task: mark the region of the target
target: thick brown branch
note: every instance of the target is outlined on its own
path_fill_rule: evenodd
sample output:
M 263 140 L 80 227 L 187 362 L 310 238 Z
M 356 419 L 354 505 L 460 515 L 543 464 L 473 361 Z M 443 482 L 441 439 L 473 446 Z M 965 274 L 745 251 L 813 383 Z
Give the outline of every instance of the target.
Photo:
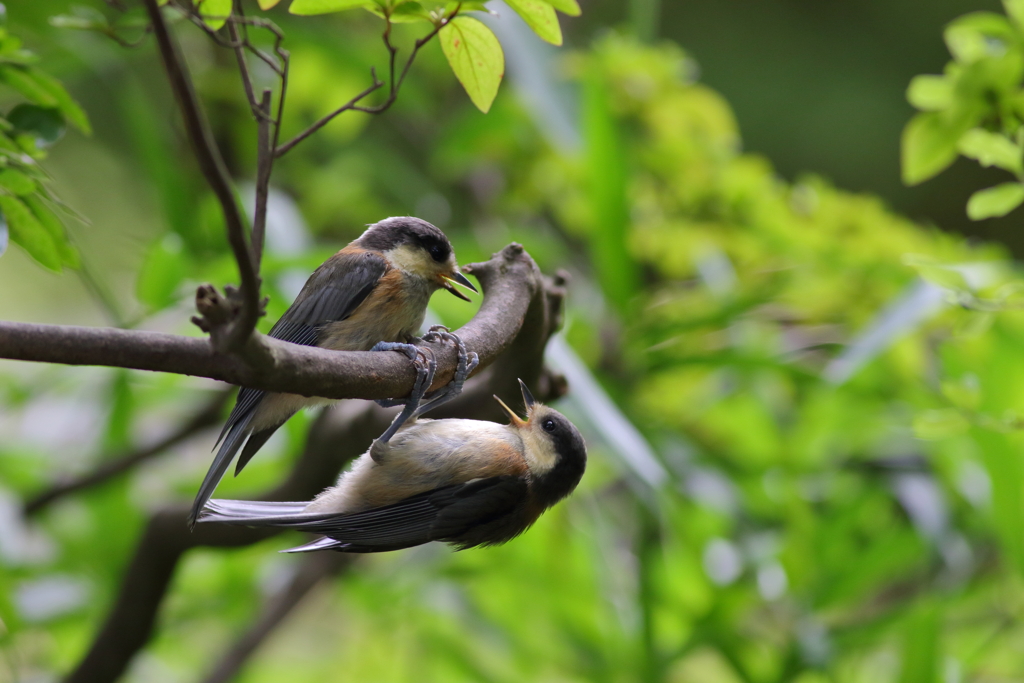
M 202 408 L 176 430 L 159 441 L 153 444 L 103 462 L 91 472 L 73 479 L 59 481 L 30 499 L 23 505 L 24 515 L 32 515 L 65 496 L 102 483 L 128 471 L 145 461 L 181 443 L 202 430 L 218 424 L 222 418 L 223 408 L 233 391 L 220 391 Z
M 111 611 L 86 656 L 67 680 L 71 683 L 106 683 L 118 679 L 134 655 L 148 642 L 160 606 L 182 555 L 193 547 L 243 547 L 281 533 L 276 529 L 251 529 L 208 524 L 198 526 L 194 534 L 188 531 L 185 521 L 189 506 L 184 503 L 155 512 L 148 522 Z M 518 333 L 500 345 L 505 349 L 485 376 L 473 381 L 460 397 L 437 412 L 474 419 L 502 419 L 496 403 L 489 397 L 495 393 L 510 399 L 518 394 L 516 375 L 531 383 L 539 400 L 547 400 L 565 388 L 561 382 L 542 373 L 543 348 L 560 320 L 561 281 L 540 282 L 522 309 L 514 327 Z M 334 482 L 342 466 L 360 453 L 388 425 L 393 414 L 372 404 L 349 403 L 336 410 L 324 411 L 313 426 L 304 451 L 286 481 L 260 498 L 272 500 L 307 500 Z
M 254 329 L 260 314 L 260 282 L 253 255 L 245 235 L 245 224 L 227 171 L 194 91 L 184 58 L 170 33 L 156 0 L 144 0 L 154 31 L 162 60 L 173 92 L 182 114 L 188 136 L 201 171 L 220 203 L 225 220 L 228 239 L 239 268 L 241 301 L 241 310 L 229 334 L 225 336 L 221 350 L 234 350 L 244 344 Z
M 219 353 L 201 339 L 145 331 L 0 322 L 0 358 L 75 365 L 100 365 L 201 376 L 259 389 L 321 397 L 377 399 L 409 395 L 415 380 L 415 371 L 403 354 L 333 351 L 290 344 L 255 333 L 240 354 Z M 482 370 L 515 339 L 532 298 L 542 288 L 542 279 L 533 260 L 518 245 L 513 243 L 484 263 L 470 264 L 463 269 L 479 279 L 485 296 L 478 314 L 458 332 L 469 350 L 479 354 Z M 458 357 L 453 345 L 441 342 L 429 344 L 439 362 L 434 387 L 441 387 L 452 379 Z

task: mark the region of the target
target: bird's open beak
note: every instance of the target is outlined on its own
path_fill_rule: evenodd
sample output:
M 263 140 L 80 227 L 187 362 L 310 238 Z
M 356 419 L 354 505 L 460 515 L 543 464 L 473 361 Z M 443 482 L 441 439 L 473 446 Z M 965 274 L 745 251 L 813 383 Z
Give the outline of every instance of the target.
M 509 416 L 513 424 L 517 427 L 521 428 L 527 425 L 527 421 L 523 420 L 510 408 L 496 395 L 494 395 L 495 400 L 499 403 L 502 408 Z
M 523 380 L 519 379 L 519 381 L 525 406 L 528 412 L 532 409 L 536 402 L 532 394 L 527 387 Z
M 453 284 L 457 284 L 465 287 L 474 292 L 478 292 L 475 286 L 459 271 L 455 271 L 451 274 L 443 274 L 440 276 L 443 282 L 442 286 L 455 296 L 466 301 L 472 300 L 454 287 Z

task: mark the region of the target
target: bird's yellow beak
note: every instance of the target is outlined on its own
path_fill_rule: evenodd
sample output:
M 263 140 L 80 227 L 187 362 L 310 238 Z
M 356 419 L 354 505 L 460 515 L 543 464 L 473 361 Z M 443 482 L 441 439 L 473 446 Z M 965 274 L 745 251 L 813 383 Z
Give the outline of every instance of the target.
M 502 408 L 509 416 L 513 424 L 517 427 L 521 428 L 527 425 L 528 421 L 522 419 L 510 408 L 496 395 L 494 395 L 495 400 L 499 403 Z
M 456 270 L 453 273 L 440 275 L 443 287 L 455 296 L 466 301 L 472 301 L 466 296 L 452 285 L 457 284 L 467 288 L 474 292 L 478 292 L 475 286 L 460 272 Z

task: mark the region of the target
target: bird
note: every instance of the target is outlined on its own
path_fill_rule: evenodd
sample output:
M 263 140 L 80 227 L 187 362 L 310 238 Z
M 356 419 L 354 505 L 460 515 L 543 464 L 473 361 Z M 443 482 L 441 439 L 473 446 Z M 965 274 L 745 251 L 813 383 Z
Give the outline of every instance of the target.
M 569 495 L 581 480 L 587 461 L 586 444 L 578 429 L 561 413 L 535 400 L 525 384 L 519 380 L 528 416 L 523 420 L 496 395 L 496 399 L 512 421 L 508 424 L 466 419 L 409 419 L 388 442 L 378 438 L 333 485 L 309 502 L 281 502 L 209 500 L 198 522 L 261 527 L 280 527 L 322 534 L 321 538 L 283 552 L 335 551 L 356 553 L 392 551 L 440 540 L 460 549 L 505 543 L 523 533 L 549 508 Z
M 296 344 L 348 351 L 403 351 L 415 362 L 418 382 L 409 401 L 391 400 L 388 405 L 409 402 L 408 417 L 432 379 L 434 363 L 413 343 L 424 321 L 428 300 L 441 287 L 466 302 L 471 300 L 452 285 L 457 284 L 477 292 L 472 283 L 460 272 L 451 243 L 442 231 L 423 219 L 405 216 L 387 218 L 369 226 L 362 235 L 333 255 L 313 272 L 295 299 L 269 333 L 271 337 Z M 330 402 L 321 398 L 240 388 L 235 404 L 214 447 L 220 446 L 194 501 L 188 520 L 190 528 L 241 448 L 235 472 L 236 476 L 281 425 L 301 409 Z M 432 329 L 430 336 L 458 340 L 454 335 Z

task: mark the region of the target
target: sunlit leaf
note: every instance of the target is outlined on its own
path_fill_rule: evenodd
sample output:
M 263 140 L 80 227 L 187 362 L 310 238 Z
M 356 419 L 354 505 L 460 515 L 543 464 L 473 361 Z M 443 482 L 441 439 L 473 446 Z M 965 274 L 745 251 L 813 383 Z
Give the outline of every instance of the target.
M 990 132 L 980 128 L 970 130 L 961 137 L 958 144 L 958 148 L 961 154 L 977 160 L 984 166 L 995 166 L 1014 173 L 1021 173 L 1024 152 L 1019 145 L 1002 135 Z
M 7 190 L 16 195 L 26 195 L 35 191 L 37 187 L 36 182 L 21 172 L 11 168 L 8 168 L 0 170 L 0 187 Z
M 49 269 L 59 272 L 61 265 L 61 258 L 57 247 L 46 229 L 35 217 L 30 210 L 19 198 L 8 195 L 0 195 L 0 208 L 6 219 L 10 239 L 21 246 L 39 263 Z
M 258 0 L 259 7 L 263 10 L 268 10 L 274 7 L 279 4 L 280 0 Z
M 907 91 L 907 99 L 910 104 L 922 111 L 940 111 L 948 108 L 953 103 L 954 91 L 953 85 L 946 77 L 931 75 L 919 75 L 912 79 Z
M 903 182 L 908 185 L 915 185 L 934 176 L 949 166 L 957 158 L 957 143 L 959 136 L 953 131 L 949 127 L 937 113 L 922 113 L 914 116 L 905 127 L 901 139 L 901 166 Z
M 537 35 L 547 42 L 556 45 L 562 45 L 562 32 L 553 6 L 542 0 L 507 0 L 507 4 L 520 15 L 525 22 L 530 26 Z
M 1004 10 L 1019 30 L 1024 30 L 1024 0 L 1003 0 Z
M 914 433 L 917 438 L 925 440 L 939 440 L 949 438 L 964 433 L 970 426 L 970 422 L 956 409 L 940 409 L 938 410 L 929 410 L 915 415 L 913 422 Z
M 78 251 L 70 241 L 64 225 L 60 219 L 41 198 L 37 193 L 22 197 L 22 200 L 50 236 L 54 243 L 64 265 L 71 268 L 76 269 L 80 267 L 80 257 Z
M 572 16 L 578 16 L 581 14 L 581 10 L 578 4 L 577 0 L 545 0 L 557 10 L 565 14 Z
M 233 0 L 200 0 L 199 8 L 199 13 L 208 27 L 216 31 L 225 25 L 226 19 L 232 13 L 232 4 Z
M 376 4 L 368 0 L 294 0 L 288 9 L 290 13 L 298 15 L 315 15 L 342 11 L 354 9 L 362 7 L 370 7 Z
M 1024 184 L 1017 182 L 1010 182 L 977 191 L 970 196 L 967 205 L 967 215 L 973 220 L 979 220 L 992 217 L 997 217 L 1005 215 L 1019 206 L 1024 202 Z
M 0 64 L 0 82 L 4 83 L 18 92 L 32 103 L 45 107 L 58 107 L 58 100 L 31 75 L 25 67 Z
M 457 16 L 441 29 L 439 36 L 442 49 L 448 62 L 456 76 L 477 108 L 486 113 L 489 109 L 496 95 L 504 73 L 504 58 L 500 43 L 491 30 L 481 22 L 470 17 Z

